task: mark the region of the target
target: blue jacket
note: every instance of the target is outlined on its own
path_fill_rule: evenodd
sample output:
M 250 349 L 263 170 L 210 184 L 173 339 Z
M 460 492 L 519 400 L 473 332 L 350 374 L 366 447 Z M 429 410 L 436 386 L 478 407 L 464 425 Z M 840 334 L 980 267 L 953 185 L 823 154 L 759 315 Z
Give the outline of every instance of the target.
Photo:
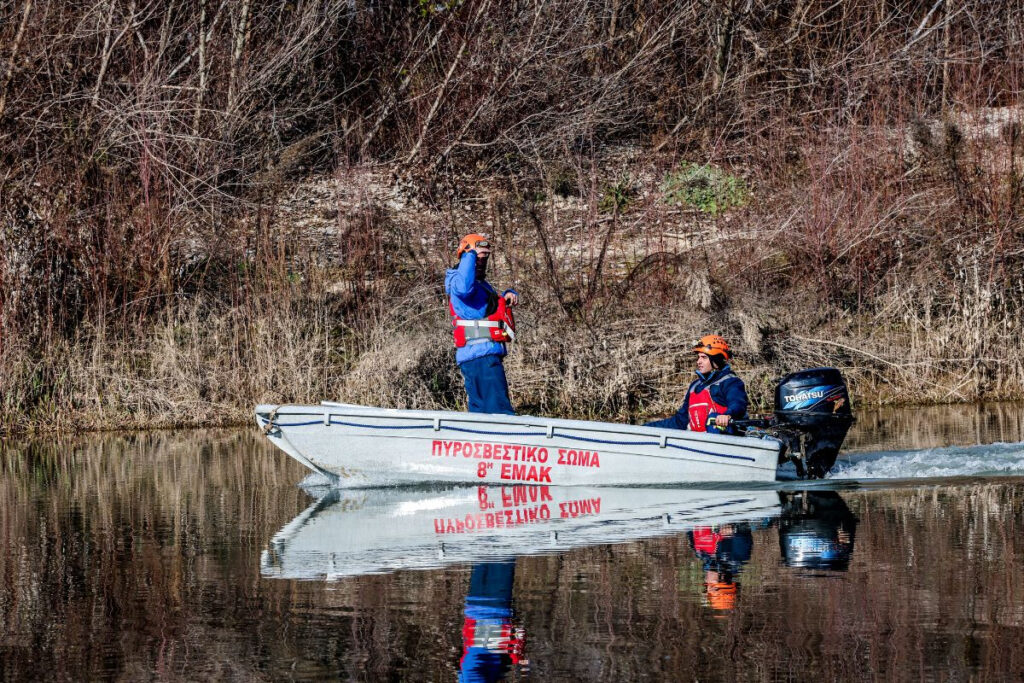
M 689 421 L 689 400 L 691 393 L 699 392 L 711 385 L 709 390 L 713 401 L 717 404 L 726 406 L 728 414 L 734 419 L 744 419 L 747 415 L 749 401 L 743 381 L 733 373 L 729 364 L 706 375 L 696 372 L 697 378 L 688 387 L 684 401 L 677 413 L 671 417 L 646 423 L 645 426 L 680 429 L 687 429 Z M 735 433 L 730 425 L 725 433 Z M 720 379 L 724 380 L 715 384 Z
M 457 268 L 447 269 L 445 279 L 445 290 L 457 315 L 461 318 L 469 320 L 479 320 L 486 317 L 489 295 L 497 291 L 484 280 L 478 280 L 476 276 L 477 254 L 471 251 L 463 254 Z M 486 340 L 473 340 L 465 346 L 456 350 L 456 362 L 460 364 L 488 355 L 504 356 L 506 352 L 506 344 L 484 339 Z M 515 290 L 508 289 L 502 295 L 506 294 Z

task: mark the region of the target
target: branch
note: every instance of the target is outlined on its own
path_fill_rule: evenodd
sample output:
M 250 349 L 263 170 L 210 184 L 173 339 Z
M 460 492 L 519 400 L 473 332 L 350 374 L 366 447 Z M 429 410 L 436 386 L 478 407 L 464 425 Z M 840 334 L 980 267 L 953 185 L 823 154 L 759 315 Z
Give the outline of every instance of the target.
M 430 125 L 439 108 L 453 74 L 474 34 L 473 28 L 490 4 L 490 0 L 485 0 L 480 6 L 473 20 L 468 26 L 466 35 L 458 51 L 449 68 L 426 118 L 423 123 L 416 143 L 405 161 L 406 165 L 412 163 L 417 156 L 428 131 Z
M 23 10 L 21 22 L 13 42 L 12 51 L 3 77 L 3 81 L 0 85 L 0 119 L 3 116 L 6 104 L 7 88 L 13 76 L 15 66 L 21 41 L 23 38 L 32 6 L 32 0 L 26 0 Z
M 234 44 L 231 54 L 230 70 L 228 86 L 226 114 L 230 115 L 234 111 L 238 94 L 238 88 L 237 81 L 241 59 L 248 41 L 249 33 L 249 14 L 250 0 L 242 0 L 238 21 L 234 23 L 232 27 Z
M 110 0 L 110 11 L 108 15 L 100 67 L 92 98 L 93 106 L 98 102 L 101 86 L 113 52 L 120 40 L 131 30 L 135 28 L 135 4 L 134 0 L 129 4 L 129 18 L 121 32 L 112 41 L 110 33 L 115 9 L 115 0 Z

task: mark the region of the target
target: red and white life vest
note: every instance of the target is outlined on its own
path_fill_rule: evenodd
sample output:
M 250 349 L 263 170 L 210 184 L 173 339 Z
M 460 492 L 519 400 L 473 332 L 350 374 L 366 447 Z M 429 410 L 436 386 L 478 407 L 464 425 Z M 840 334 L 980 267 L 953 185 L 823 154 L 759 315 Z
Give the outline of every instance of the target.
M 461 348 L 467 345 L 471 340 L 482 339 L 503 343 L 507 343 L 513 341 L 515 337 L 515 324 L 513 314 L 504 297 L 494 295 L 489 299 L 487 310 L 494 310 L 483 319 L 475 320 L 464 319 L 458 316 L 450 300 L 449 309 L 452 320 L 454 341 L 457 348 Z
M 695 551 L 711 556 L 715 555 L 718 545 L 722 538 L 721 534 L 711 527 L 700 527 L 693 530 L 693 544 Z
M 707 431 L 707 422 L 711 413 L 726 414 L 729 409 L 725 406 L 714 402 L 710 393 L 710 387 L 728 378 L 729 374 L 713 382 L 697 393 L 691 390 L 688 400 L 689 430 L 703 432 Z
M 512 664 L 518 664 L 523 655 L 525 644 L 525 629 L 515 626 L 509 618 L 478 620 L 465 616 L 462 632 L 464 649 L 460 665 L 464 664 L 468 652 L 472 649 L 484 650 L 495 653 L 507 654 L 510 658 Z

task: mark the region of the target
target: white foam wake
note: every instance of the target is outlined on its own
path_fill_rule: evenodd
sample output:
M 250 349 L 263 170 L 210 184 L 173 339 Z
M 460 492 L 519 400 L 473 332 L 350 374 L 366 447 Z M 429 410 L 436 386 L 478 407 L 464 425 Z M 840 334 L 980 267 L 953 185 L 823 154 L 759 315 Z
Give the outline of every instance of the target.
M 973 476 L 1024 476 L 1024 442 L 1018 443 L 1003 443 L 969 446 L 958 446 L 908 451 L 892 451 L 857 454 L 839 460 L 828 478 L 834 480 L 933 478 Z

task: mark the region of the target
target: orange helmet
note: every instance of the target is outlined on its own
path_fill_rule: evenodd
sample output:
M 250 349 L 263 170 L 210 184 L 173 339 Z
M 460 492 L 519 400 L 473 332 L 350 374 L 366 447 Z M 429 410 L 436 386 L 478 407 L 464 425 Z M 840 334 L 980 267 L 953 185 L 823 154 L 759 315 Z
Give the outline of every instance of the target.
M 729 346 L 723 337 L 716 335 L 706 335 L 697 341 L 692 349 L 694 353 L 704 353 L 709 356 L 720 355 L 724 356 L 725 360 L 731 360 L 731 351 Z
M 456 258 L 459 259 L 463 253 L 470 251 L 479 246 L 490 247 L 489 243 L 486 237 L 481 234 L 473 233 L 465 236 L 460 241 L 456 255 Z
M 716 581 L 718 582 L 710 582 L 705 584 L 706 594 L 706 604 L 714 610 L 726 611 L 734 608 L 736 604 L 739 585 L 733 582 Z

